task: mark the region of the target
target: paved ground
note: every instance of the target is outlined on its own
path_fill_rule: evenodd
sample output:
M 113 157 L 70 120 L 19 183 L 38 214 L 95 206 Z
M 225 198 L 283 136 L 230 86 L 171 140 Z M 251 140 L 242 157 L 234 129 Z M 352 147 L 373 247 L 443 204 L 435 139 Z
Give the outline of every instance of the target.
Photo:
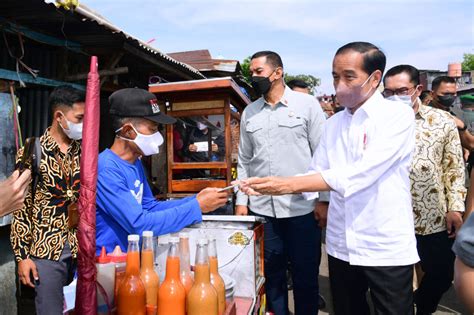
M 325 314 L 334 314 L 332 307 L 332 303 L 329 286 L 328 269 L 327 255 L 325 250 L 325 246 L 323 243 L 322 250 L 322 258 L 320 268 L 320 274 L 319 278 L 320 292 L 325 298 L 327 302 L 327 307 L 319 312 L 320 315 Z M 435 315 L 460 314 L 465 315 L 469 315 L 469 313 L 463 306 L 457 297 L 455 291 L 452 286 L 451 289 L 444 295 L 442 300 Z M 289 291 L 289 296 L 290 312 L 294 312 L 294 307 L 293 300 L 292 291 Z

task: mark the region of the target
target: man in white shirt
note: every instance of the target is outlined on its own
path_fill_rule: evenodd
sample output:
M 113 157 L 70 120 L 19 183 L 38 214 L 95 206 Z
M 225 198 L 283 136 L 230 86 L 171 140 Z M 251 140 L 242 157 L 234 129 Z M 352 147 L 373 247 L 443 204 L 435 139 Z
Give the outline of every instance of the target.
M 385 100 L 377 89 L 381 81 L 386 62 L 384 53 L 372 44 L 364 42 L 354 42 L 341 47 L 336 53 L 333 62 L 333 79 L 338 101 L 347 109 L 336 114 L 327 122 L 310 168 L 314 173 L 306 176 L 253 178 L 242 181 L 241 187 L 244 192 L 250 194 L 283 194 L 322 191 L 331 191 L 326 236 L 331 288 L 335 314 L 370 314 L 366 294 L 369 288 L 376 314 L 413 314 L 413 295 L 412 290 L 413 264 L 419 260 L 417 252 L 411 201 L 409 172 L 414 144 L 414 113 L 410 107 Z

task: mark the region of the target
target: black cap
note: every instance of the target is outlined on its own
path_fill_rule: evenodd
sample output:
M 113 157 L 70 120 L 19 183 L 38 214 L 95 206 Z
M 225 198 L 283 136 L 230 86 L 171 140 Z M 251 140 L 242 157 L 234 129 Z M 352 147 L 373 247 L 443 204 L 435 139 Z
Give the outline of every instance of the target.
M 145 90 L 137 88 L 125 88 L 115 92 L 109 97 L 110 109 L 110 114 L 122 117 L 140 117 L 162 124 L 172 124 L 176 122 L 176 119 L 161 112 L 155 95 Z

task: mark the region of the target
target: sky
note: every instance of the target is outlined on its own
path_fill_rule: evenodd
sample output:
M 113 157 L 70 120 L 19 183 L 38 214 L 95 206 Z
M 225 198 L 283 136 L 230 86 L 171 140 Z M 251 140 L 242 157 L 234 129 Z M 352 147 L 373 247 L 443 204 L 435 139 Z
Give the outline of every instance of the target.
M 398 64 L 410 64 L 420 69 L 447 70 L 448 63 L 461 62 L 464 53 L 474 53 L 474 0 L 368 0 L 360 1 L 338 0 L 239 0 L 222 0 L 218 1 L 204 0 L 80 0 L 86 5 L 126 32 L 146 42 L 153 39 L 152 46 L 166 53 L 204 49 L 208 49 L 214 58 L 235 59 L 241 61 L 259 50 L 273 50 L 281 55 L 285 71 L 290 74 L 310 74 L 321 79 L 321 86 L 317 88 L 316 94 L 333 93 L 331 69 L 335 51 L 344 44 L 354 41 L 368 41 L 380 47 L 387 56 L 387 69 Z

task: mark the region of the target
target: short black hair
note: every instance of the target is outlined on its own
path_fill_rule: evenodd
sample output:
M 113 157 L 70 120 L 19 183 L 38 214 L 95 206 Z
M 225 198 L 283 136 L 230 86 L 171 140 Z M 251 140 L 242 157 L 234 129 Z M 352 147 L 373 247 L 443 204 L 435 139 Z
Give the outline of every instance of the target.
M 417 86 L 420 84 L 419 72 L 418 69 L 410 65 L 402 64 L 403 65 L 399 65 L 395 66 L 388 70 L 384 77 L 383 81 L 385 85 L 385 82 L 386 78 L 394 76 L 403 73 L 409 74 L 408 75 L 410 79 L 410 82 Z
M 419 97 L 422 102 L 427 98 L 425 97 L 427 97 L 431 95 L 431 91 L 427 90 L 424 90 L 421 92 Z
M 434 91 L 438 89 L 442 82 L 443 83 L 453 83 L 455 84 L 456 82 L 454 78 L 447 76 L 437 76 L 432 82 L 432 91 Z
M 289 88 L 292 89 L 296 88 L 300 88 L 304 89 L 305 88 L 309 89 L 309 84 L 302 80 L 298 79 L 293 79 L 286 83 Z
M 72 107 L 76 103 L 81 102 L 85 102 L 85 93 L 68 85 L 63 85 L 55 88 L 51 93 L 49 97 L 49 102 L 51 110 L 54 113 L 59 106 L 63 106 Z
M 252 60 L 258 58 L 262 57 L 266 57 L 266 63 L 270 64 L 275 68 L 279 67 L 283 68 L 283 63 L 281 58 L 276 52 L 270 51 L 259 51 L 252 55 L 250 59 Z
M 336 53 L 335 56 L 339 55 L 351 50 L 363 54 L 363 70 L 370 76 L 374 71 L 379 70 L 383 73 L 385 69 L 386 63 L 386 57 L 384 53 L 376 46 L 370 43 L 366 42 L 351 42 L 339 48 Z

